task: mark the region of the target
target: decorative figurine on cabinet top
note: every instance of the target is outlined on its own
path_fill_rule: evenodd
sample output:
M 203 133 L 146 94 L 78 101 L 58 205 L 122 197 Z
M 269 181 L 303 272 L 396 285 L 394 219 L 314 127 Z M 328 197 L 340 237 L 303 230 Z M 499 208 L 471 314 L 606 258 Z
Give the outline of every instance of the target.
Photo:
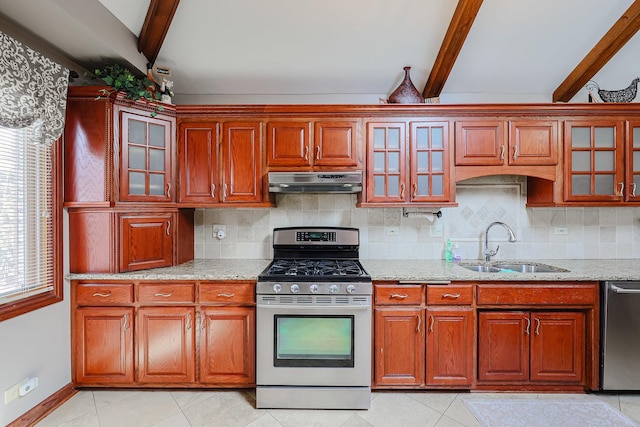
M 637 86 L 640 81 L 640 78 L 635 78 L 627 88 L 619 90 L 614 90 L 612 91 L 600 89 L 599 85 L 594 81 L 589 81 L 585 87 L 589 92 L 592 97 L 595 90 L 604 102 L 630 102 L 634 100 L 637 94 Z
M 390 103 L 400 103 L 405 104 L 420 103 L 424 103 L 424 99 L 420 92 L 416 88 L 413 84 L 411 80 L 409 75 L 409 71 L 411 67 L 407 66 L 403 68 L 405 73 L 403 81 L 400 84 L 390 95 L 388 101 Z

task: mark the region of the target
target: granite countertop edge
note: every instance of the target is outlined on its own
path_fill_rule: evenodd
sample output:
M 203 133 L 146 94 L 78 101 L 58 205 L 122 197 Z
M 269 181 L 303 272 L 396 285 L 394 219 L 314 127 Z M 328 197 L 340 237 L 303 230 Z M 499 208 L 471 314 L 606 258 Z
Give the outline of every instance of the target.
M 399 281 L 403 282 L 450 281 L 575 281 L 640 280 L 640 261 L 633 259 L 613 259 L 609 260 L 593 259 L 573 260 L 569 259 L 527 260 L 525 262 L 545 264 L 567 270 L 567 272 L 535 273 L 480 273 L 468 270 L 454 263 L 437 260 L 392 260 L 360 259 L 361 263 L 374 281 Z M 271 260 L 265 259 L 197 259 L 172 267 L 159 268 L 126 273 L 71 273 L 66 275 L 67 280 L 151 280 L 242 281 L 257 280 L 259 274 L 267 267 Z M 475 260 L 466 260 L 461 263 L 482 262 Z M 510 262 L 514 260 L 494 260 Z

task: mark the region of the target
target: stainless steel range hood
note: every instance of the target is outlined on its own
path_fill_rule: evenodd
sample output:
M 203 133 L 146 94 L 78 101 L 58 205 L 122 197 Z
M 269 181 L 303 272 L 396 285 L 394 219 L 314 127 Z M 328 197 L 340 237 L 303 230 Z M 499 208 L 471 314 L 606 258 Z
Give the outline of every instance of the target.
M 268 172 L 268 179 L 269 191 L 276 193 L 356 193 L 362 191 L 362 171 L 347 171 L 343 172 Z

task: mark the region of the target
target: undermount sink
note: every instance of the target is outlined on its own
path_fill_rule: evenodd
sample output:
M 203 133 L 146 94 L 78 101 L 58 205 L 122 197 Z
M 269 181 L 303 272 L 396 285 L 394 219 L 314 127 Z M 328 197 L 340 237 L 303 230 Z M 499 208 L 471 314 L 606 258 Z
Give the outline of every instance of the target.
M 529 262 L 518 262 L 500 261 L 502 262 L 486 263 L 479 262 L 477 263 L 461 263 L 460 266 L 466 269 L 477 272 L 486 273 L 539 273 L 562 272 L 568 272 L 569 270 L 544 264 Z

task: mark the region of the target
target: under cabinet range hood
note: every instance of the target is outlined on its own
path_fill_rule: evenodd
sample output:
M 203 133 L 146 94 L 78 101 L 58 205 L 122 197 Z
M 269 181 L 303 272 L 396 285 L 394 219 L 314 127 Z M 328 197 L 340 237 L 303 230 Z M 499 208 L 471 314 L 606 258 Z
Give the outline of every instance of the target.
M 362 191 L 362 171 L 355 171 L 335 172 L 330 171 L 326 172 L 268 172 L 268 180 L 269 192 L 280 193 L 357 193 Z

